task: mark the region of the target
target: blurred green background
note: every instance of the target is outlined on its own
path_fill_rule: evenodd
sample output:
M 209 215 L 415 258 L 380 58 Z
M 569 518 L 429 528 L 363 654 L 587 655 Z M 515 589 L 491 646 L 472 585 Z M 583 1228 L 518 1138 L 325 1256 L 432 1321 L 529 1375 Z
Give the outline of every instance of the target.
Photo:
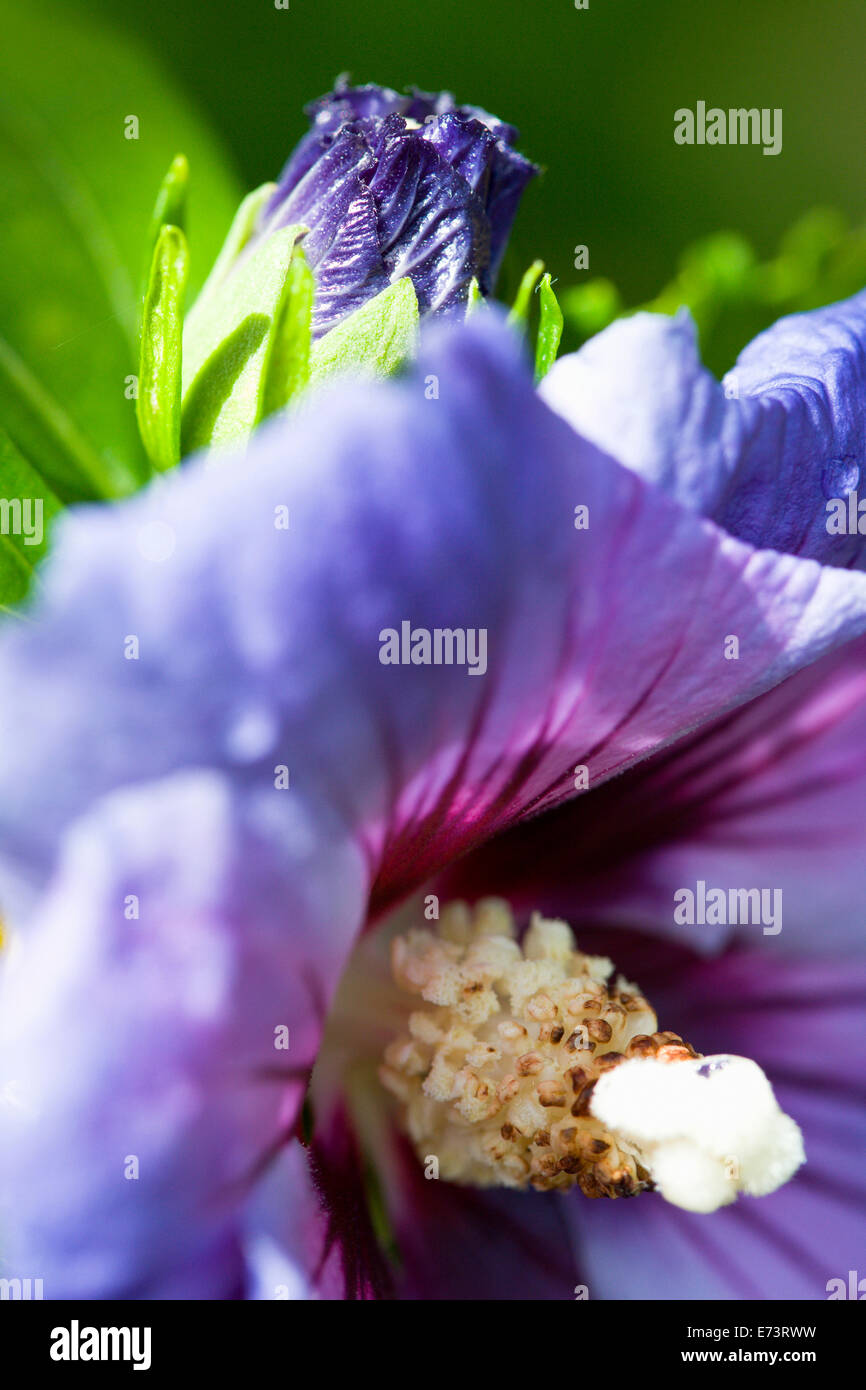
M 866 3 L 862 0 L 727 0 L 723 5 L 690 0 L 590 0 L 588 10 L 576 10 L 572 0 L 363 0 L 290 0 L 289 10 L 277 10 L 272 0 L 73 0 L 82 8 L 145 40 L 196 102 L 228 146 L 245 186 L 274 176 L 305 126 L 301 107 L 346 70 L 358 81 L 451 89 L 459 99 L 484 105 L 521 127 L 523 150 L 545 167 L 545 175 L 527 195 L 518 221 L 508 274 L 540 255 L 564 286 L 582 278 L 572 267 L 576 243 L 590 248 L 590 274 L 614 277 L 631 304 L 656 293 L 674 272 L 678 255 L 691 239 L 725 227 L 744 232 L 763 254 L 773 252 L 780 234 L 803 211 L 817 204 L 832 204 L 859 221 L 866 213 L 862 168 L 866 109 Z M 779 157 L 764 157 L 759 147 L 680 147 L 673 142 L 673 111 L 703 98 L 709 105 L 783 108 L 785 141 Z

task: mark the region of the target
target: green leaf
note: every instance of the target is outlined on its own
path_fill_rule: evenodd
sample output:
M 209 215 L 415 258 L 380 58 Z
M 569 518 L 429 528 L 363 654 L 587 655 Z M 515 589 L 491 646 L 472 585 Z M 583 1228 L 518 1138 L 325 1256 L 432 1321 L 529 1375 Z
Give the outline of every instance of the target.
M 508 317 L 508 323 L 525 326 L 528 322 L 532 295 L 539 278 L 544 270 L 544 261 L 536 260 L 530 266 L 522 277 L 514 303 Z
M 274 231 L 189 311 L 183 330 L 183 433 L 184 449 L 192 438 L 200 440 L 201 421 L 209 417 L 212 423 L 211 443 L 221 445 L 246 436 L 262 418 L 265 369 L 269 359 L 270 329 L 282 305 L 295 244 L 305 229 L 297 225 Z M 266 330 L 260 333 L 262 319 Z
M 4 339 L 0 336 L 0 423 L 17 442 L 21 451 L 33 460 L 39 460 L 39 469 L 65 503 L 120 495 L 125 490 L 112 463 L 97 451 L 81 433 L 70 415 Z
M 551 277 L 549 273 L 542 278 L 539 290 L 540 318 L 536 345 L 535 374 L 536 383 L 544 377 L 556 359 L 563 329 L 563 315 L 551 285 Z
M 394 372 L 416 348 L 419 318 L 417 298 L 411 278 L 403 277 L 356 310 L 314 344 L 311 355 L 311 382 L 317 382 L 347 370 L 361 371 L 373 375 L 388 375 Z
M 240 193 L 214 140 L 149 55 L 102 21 L 92 21 L 51 0 L 30 7 L 15 0 L 0 0 L 0 317 L 4 342 L 0 346 L 0 423 L 64 501 L 120 495 L 136 488 L 150 473 L 139 437 L 131 381 L 138 369 L 141 268 L 155 192 L 176 150 L 184 149 L 193 167 L 192 240 L 196 265 L 204 272 L 215 255 Z M 125 139 L 132 115 L 138 119 L 137 139 Z
M 188 247 L 183 231 L 176 226 L 164 225 L 160 233 L 155 248 L 143 311 L 137 412 L 142 440 L 154 469 L 164 471 L 175 466 L 180 461 L 182 343 L 183 323 L 182 308 L 189 263 Z
M 263 371 L 263 382 L 260 419 L 283 409 L 308 383 L 310 374 L 312 315 L 315 287 L 314 278 L 301 247 L 296 246 L 280 300 L 272 322 Z
M 0 500 L 0 608 L 7 610 L 24 598 L 32 582 L 37 562 L 46 553 L 48 528 L 51 520 L 62 508 L 62 503 L 4 433 L 0 430 L 0 475 L 2 479 L 2 496 Z

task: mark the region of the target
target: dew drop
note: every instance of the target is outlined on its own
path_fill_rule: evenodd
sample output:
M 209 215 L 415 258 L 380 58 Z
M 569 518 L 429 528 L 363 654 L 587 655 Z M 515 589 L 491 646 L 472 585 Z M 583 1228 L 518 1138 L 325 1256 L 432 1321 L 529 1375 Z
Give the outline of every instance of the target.
M 710 1079 L 712 1075 L 726 1068 L 730 1062 L 730 1058 L 726 1056 L 724 1057 L 718 1057 L 704 1063 L 696 1069 L 696 1074 L 705 1079 Z
M 823 494 L 826 500 L 843 498 L 856 489 L 860 479 L 860 468 L 852 455 L 847 455 L 826 461 L 822 471 L 821 483 Z

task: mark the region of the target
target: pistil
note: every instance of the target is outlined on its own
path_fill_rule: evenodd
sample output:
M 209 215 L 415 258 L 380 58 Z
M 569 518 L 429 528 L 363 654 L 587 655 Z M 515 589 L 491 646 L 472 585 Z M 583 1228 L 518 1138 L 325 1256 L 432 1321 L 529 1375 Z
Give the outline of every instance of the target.
M 655 1012 L 636 986 L 617 974 L 610 959 L 580 953 L 569 925 L 535 914 L 521 943 L 508 904 L 487 898 L 472 911 L 462 902 L 444 908 L 437 930 L 415 928 L 392 942 L 392 969 L 397 986 L 426 1005 L 409 1014 L 407 1031 L 388 1045 L 379 1077 L 401 1103 L 404 1125 L 422 1162 L 436 1158 L 440 1178 L 473 1185 L 560 1190 L 578 1186 L 589 1198 L 631 1196 L 654 1187 L 678 1205 L 705 1212 L 734 1199 L 740 1190 L 761 1194 L 787 1180 L 803 1158 L 799 1129 L 780 1109 L 760 1068 L 745 1058 L 703 1058 L 675 1032 L 658 1030 Z

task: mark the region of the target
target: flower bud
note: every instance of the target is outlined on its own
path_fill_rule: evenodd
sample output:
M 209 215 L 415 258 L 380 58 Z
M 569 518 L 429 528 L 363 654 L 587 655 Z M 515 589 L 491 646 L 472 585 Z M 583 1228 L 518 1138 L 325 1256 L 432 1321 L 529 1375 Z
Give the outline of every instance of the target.
M 338 86 L 335 92 L 311 104 L 312 128 L 291 157 L 277 184 L 267 184 L 244 199 L 207 281 L 183 323 L 180 441 L 172 424 L 170 457 L 237 442 L 311 386 L 347 368 L 380 376 L 393 372 L 415 349 L 419 316 L 465 312 L 491 291 L 520 195 L 536 168 L 512 148 L 517 132 L 481 110 L 456 106 L 449 94 L 401 96 L 387 88 Z
M 302 245 L 317 282 L 312 332 L 316 338 L 404 275 L 412 278 L 421 315 L 447 312 L 465 306 L 473 279 L 484 296 L 491 292 L 520 196 L 537 169 L 513 148 L 518 132 L 478 108 L 457 106 L 450 94 L 400 94 L 379 86 L 350 87 L 338 83 L 336 90 L 306 108 L 313 125 L 283 169 L 277 188 L 261 212 L 255 240 L 292 224 L 309 228 Z

